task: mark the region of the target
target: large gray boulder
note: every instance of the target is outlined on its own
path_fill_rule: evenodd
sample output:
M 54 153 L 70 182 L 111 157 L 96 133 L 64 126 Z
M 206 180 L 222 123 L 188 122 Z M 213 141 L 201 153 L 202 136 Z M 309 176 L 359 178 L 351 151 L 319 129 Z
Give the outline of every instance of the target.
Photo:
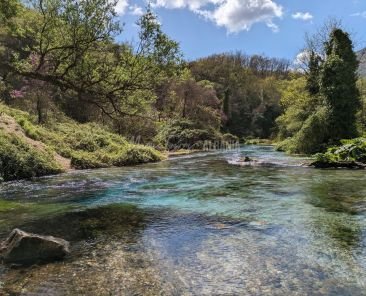
M 44 236 L 25 232 L 18 229 L 14 229 L 9 236 L 0 246 L 0 258 L 6 263 L 11 263 L 23 265 L 28 265 L 40 262 L 48 262 L 61 259 L 70 253 L 69 248 L 69 242 L 62 239 L 51 236 Z

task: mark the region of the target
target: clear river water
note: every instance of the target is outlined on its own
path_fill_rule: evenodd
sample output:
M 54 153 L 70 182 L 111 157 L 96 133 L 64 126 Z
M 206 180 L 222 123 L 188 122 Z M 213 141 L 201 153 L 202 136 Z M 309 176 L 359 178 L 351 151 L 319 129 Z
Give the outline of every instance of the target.
M 246 146 L 236 150 L 205 152 L 173 158 L 159 163 L 132 167 L 70 172 L 66 174 L 29 181 L 3 183 L 0 187 L 0 238 L 4 239 L 15 226 L 27 231 L 63 237 L 71 242 L 71 256 L 60 262 L 28 267 L 11 267 L 0 264 L 0 295 L 307 295 L 366 295 L 366 171 L 338 170 L 319 170 L 300 166 L 304 159 L 285 155 L 268 146 Z M 237 160 L 245 156 L 260 159 L 263 163 L 247 166 L 239 166 Z

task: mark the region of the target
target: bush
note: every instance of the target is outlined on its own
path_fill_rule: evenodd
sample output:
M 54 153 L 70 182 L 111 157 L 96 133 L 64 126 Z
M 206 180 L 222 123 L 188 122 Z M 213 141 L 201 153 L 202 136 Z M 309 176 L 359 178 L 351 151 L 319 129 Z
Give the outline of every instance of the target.
M 234 143 L 239 142 L 239 138 L 236 136 L 229 133 L 227 133 L 223 135 L 222 138 L 224 142 Z
M 353 162 L 351 161 L 366 163 L 366 138 L 358 138 L 350 140 L 342 140 L 341 143 L 342 145 L 329 148 L 325 153 L 318 153 L 316 156 L 316 160 L 318 161 L 330 163 L 335 162 L 340 162 L 344 161 Z
M 272 145 L 272 140 L 266 139 L 253 138 L 249 139 L 248 139 L 249 138 L 245 139 L 244 140 L 245 145 Z
M 218 145 L 222 142 L 222 136 L 216 131 L 212 129 L 198 129 L 194 123 L 190 121 L 186 120 L 177 120 L 166 126 L 162 128 L 160 132 L 155 139 L 159 146 L 163 146 L 167 150 L 192 149 L 203 149 L 207 143 Z
M 116 166 L 121 166 L 139 164 L 147 163 L 152 162 L 157 162 L 163 159 L 163 156 L 159 152 L 152 148 L 140 145 L 129 145 L 124 151 L 113 160 L 113 165 Z
M 55 161 L 53 156 L 50 152 L 46 151 L 37 150 L 27 144 L 16 136 L 6 134 L 0 130 L 0 179 L 6 181 L 22 179 L 54 174 L 62 172 L 61 168 Z
M 71 165 L 76 169 L 88 169 L 105 168 L 110 166 L 110 163 L 104 161 L 94 153 L 84 152 L 73 152 L 71 158 Z
M 150 147 L 139 145 L 129 145 L 126 147 L 124 147 L 114 154 L 109 153 L 105 151 L 99 151 L 95 153 L 85 152 L 74 152 L 71 161 L 72 166 L 77 169 L 88 169 L 103 168 L 113 166 L 123 166 L 140 164 L 159 161 L 163 159 L 162 154 Z
M 278 144 L 277 147 L 278 150 L 285 151 L 290 153 L 305 154 L 312 154 L 326 150 L 326 145 L 328 132 L 327 115 L 327 108 L 323 107 L 319 108 L 317 112 L 311 115 L 306 119 L 301 128 L 294 136 L 283 141 Z

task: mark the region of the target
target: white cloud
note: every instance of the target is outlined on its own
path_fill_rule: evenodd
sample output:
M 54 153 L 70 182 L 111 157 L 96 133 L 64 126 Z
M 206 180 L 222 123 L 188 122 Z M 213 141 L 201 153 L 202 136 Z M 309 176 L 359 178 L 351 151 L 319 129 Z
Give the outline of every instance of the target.
M 294 19 L 307 21 L 313 19 L 313 15 L 312 15 L 308 12 L 297 12 L 293 14 L 292 13 L 292 18 Z
M 117 5 L 116 3 L 115 9 L 117 14 L 122 15 L 126 12 L 126 10 L 128 7 L 128 0 L 118 0 Z M 112 2 L 112 0 L 109 1 Z
M 196 11 L 209 4 L 211 4 L 216 5 L 225 2 L 225 0 L 156 0 L 151 3 L 155 6 L 167 8 L 170 9 L 176 9 L 187 8 L 193 11 Z
M 360 12 L 352 14 L 351 16 L 361 17 L 366 18 L 366 11 L 362 11 L 364 12 Z
M 132 4 L 129 8 L 131 14 L 136 16 L 140 16 L 144 14 L 144 12 L 143 8 L 135 4 L 133 6 Z
M 297 66 L 304 66 L 302 65 L 307 64 L 310 58 L 310 51 L 308 50 L 304 50 L 299 53 L 298 54 L 293 62 L 294 65 Z
M 278 31 L 278 26 L 273 21 L 274 18 L 281 18 L 283 15 L 283 8 L 273 0 L 155 0 L 152 5 L 159 7 L 164 7 L 170 9 L 178 9 L 187 8 L 213 22 L 218 26 L 226 28 L 229 33 L 234 33 L 250 29 L 254 23 L 263 22 L 274 31 Z

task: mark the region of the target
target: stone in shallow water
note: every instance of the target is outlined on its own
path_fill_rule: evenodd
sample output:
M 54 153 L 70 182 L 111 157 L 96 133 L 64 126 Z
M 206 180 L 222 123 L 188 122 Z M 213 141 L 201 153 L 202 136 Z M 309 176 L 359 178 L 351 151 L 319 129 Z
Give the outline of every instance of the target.
M 0 247 L 0 258 L 6 263 L 11 263 L 23 265 L 29 265 L 40 262 L 48 262 L 61 259 L 70 253 L 69 248 L 69 242 L 62 239 L 49 236 L 44 236 L 25 232 L 18 229 L 14 229 Z

